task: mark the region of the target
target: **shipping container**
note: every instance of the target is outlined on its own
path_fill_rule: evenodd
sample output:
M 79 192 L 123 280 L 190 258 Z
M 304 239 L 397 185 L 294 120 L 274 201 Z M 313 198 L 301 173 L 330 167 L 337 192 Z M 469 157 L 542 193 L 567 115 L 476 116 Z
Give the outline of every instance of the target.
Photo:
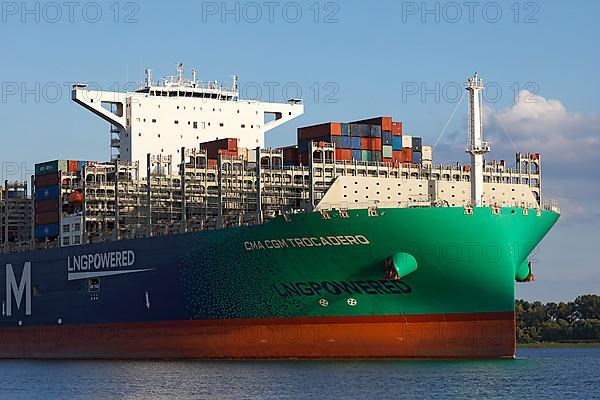
M 67 172 L 68 167 L 66 160 L 53 160 L 55 161 L 50 161 L 42 163 L 35 164 L 35 175 L 38 176 L 55 173 L 57 173 L 60 171 Z
M 299 153 L 299 163 L 303 165 L 308 165 L 308 153 Z
M 383 116 L 382 117 L 378 117 L 352 122 L 352 124 L 357 124 L 376 125 L 381 127 L 382 131 L 385 130 L 391 131 L 392 129 L 392 118 Z
M 422 150 L 422 138 L 420 137 L 413 137 L 412 140 L 412 147 L 413 151 L 416 151 L 421 152 Z
M 371 161 L 371 151 L 369 150 L 361 150 L 361 159 L 364 161 Z
M 326 123 L 304 127 L 298 128 L 297 133 L 298 140 L 303 139 L 307 140 L 326 137 L 327 138 L 331 136 L 342 136 L 342 130 L 341 123 L 333 122 Z
M 422 162 L 422 154 L 421 152 L 413 151 L 412 156 L 413 160 L 411 161 L 416 164 L 421 164 Z
M 402 148 L 411 148 L 412 150 L 412 136 L 403 134 L 402 137 Z
M 285 147 L 281 148 L 281 149 L 283 153 L 283 158 L 284 166 L 286 163 L 297 164 L 298 162 L 298 148 L 295 146 L 287 146 L 289 147 Z
M 348 149 L 336 149 L 336 160 L 352 160 L 352 150 Z
M 425 161 L 432 161 L 432 147 L 430 146 L 422 146 L 422 160 Z
M 371 154 L 371 161 L 378 162 L 382 162 L 383 157 L 382 156 L 382 152 L 380 151 L 372 151 Z
M 35 187 L 39 187 L 58 186 L 60 183 L 60 174 L 58 173 L 49 173 L 51 174 L 36 176 L 34 181 Z
M 37 187 L 35 191 L 35 200 L 41 200 L 54 199 L 59 198 L 61 190 L 61 186 L 49 186 L 47 187 Z
M 362 154 L 360 149 L 356 150 L 352 150 L 352 159 L 356 160 L 357 161 L 361 161 L 362 159 Z
M 382 139 L 380 138 L 371 138 L 370 141 L 370 150 L 379 151 L 381 151 L 382 147 Z
M 470 165 L 465 165 L 463 168 L 463 170 L 467 172 L 470 171 L 471 167 L 470 169 Z
M 361 149 L 369 149 L 370 145 L 370 138 L 366 137 L 362 137 L 361 140 Z
M 383 163 L 388 164 L 393 164 L 393 159 L 391 157 L 389 158 L 384 157 L 383 159 Z
M 55 199 L 41 200 L 36 200 L 35 203 L 35 212 L 37 213 L 59 210 L 59 200 L 60 199 L 56 198 Z
M 382 131 L 381 126 L 376 125 L 372 125 L 370 128 L 370 136 L 373 137 L 377 137 L 377 138 L 381 137 L 382 133 Z
M 60 215 L 58 210 L 54 210 L 56 211 L 40 212 L 36 212 L 35 217 L 35 222 L 36 226 L 43 225 L 55 224 L 59 222 L 59 217 Z
M 217 169 L 217 160 L 215 159 L 207 159 L 207 165 L 208 169 Z
M 301 153 L 307 153 L 309 148 L 309 141 L 307 140 L 299 140 L 298 143 L 298 152 Z
M 88 161 L 78 161 L 78 171 L 83 171 L 84 167 L 86 167 L 88 165 Z
M 412 148 L 403 148 L 402 151 L 402 162 L 405 163 L 412 163 Z
M 331 143 L 334 144 L 336 148 L 342 148 L 343 146 L 343 137 L 341 136 L 333 136 L 329 139 L 331 139 Z
M 345 123 L 341 123 L 341 134 L 344 136 L 349 136 L 350 134 L 349 128 L 349 124 Z
M 220 150 L 225 150 L 237 153 L 238 147 L 238 138 L 226 138 L 202 143 L 201 142 L 199 146 L 201 150 L 206 150 L 208 158 L 214 159 L 216 160 Z
M 70 172 L 77 172 L 78 170 L 78 161 L 76 160 L 68 160 L 67 163 L 67 171 Z
M 402 147 L 402 136 L 392 136 L 392 146 L 393 150 L 397 150 L 401 151 Z
M 361 148 L 361 137 L 351 137 L 351 148 L 354 150 L 360 150 Z
M 390 145 L 386 145 L 384 144 L 382 148 L 383 159 L 384 158 L 392 158 L 392 146 Z
M 394 161 L 402 162 L 402 151 L 400 150 L 393 150 L 392 153 L 392 157 Z
M 47 225 L 40 225 L 35 227 L 35 238 L 39 239 L 44 238 L 53 238 L 58 237 L 59 233 L 59 225 L 57 224 L 49 224 Z
M 382 141 L 383 145 L 392 145 L 392 135 L 391 131 L 383 131 L 382 134 Z
M 351 137 L 347 136 L 342 136 L 342 145 L 341 147 L 345 149 L 350 149 L 351 147 Z
M 402 122 L 392 122 L 392 132 L 393 136 L 401 136 L 402 134 Z

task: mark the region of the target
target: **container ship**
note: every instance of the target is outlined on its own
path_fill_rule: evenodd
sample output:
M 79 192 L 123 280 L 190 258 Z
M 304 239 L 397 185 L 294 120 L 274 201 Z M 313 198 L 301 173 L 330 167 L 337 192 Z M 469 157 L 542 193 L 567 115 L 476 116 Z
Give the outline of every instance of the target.
M 110 161 L 56 160 L 37 164 L 30 182 L 6 182 L 1 191 L 0 318 L 0 358 L 262 359 L 289 358 L 506 358 L 515 357 L 514 283 L 533 280 L 529 256 L 559 218 L 558 205 L 541 198 L 541 156 L 536 153 L 517 153 L 513 169 L 503 162 L 484 159 L 491 147 L 483 138 L 482 109 L 483 80 L 476 74 L 467 80 L 468 108 L 467 150 L 470 164 L 434 165 L 432 147 L 424 145 L 420 137 L 404 131 L 402 122 L 385 116 L 346 122 L 329 122 L 297 129 L 297 145 L 280 148 L 264 147 L 264 133 L 304 114 L 303 100 L 293 99 L 279 104 L 240 99 L 237 76 L 230 85 L 186 77 L 180 64 L 176 75 L 153 81 L 151 70 L 146 70 L 146 82 L 134 92 L 120 93 L 97 91 L 78 83 L 71 88 L 73 101 L 110 123 Z

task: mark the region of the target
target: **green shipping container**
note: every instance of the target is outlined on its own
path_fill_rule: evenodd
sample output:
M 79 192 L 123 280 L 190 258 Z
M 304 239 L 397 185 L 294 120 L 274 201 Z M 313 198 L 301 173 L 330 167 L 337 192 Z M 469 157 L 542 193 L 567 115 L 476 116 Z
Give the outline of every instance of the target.
M 371 161 L 371 151 L 369 150 L 362 150 L 362 160 L 365 161 Z
M 386 158 L 391 158 L 392 156 L 392 146 L 390 145 L 383 145 L 383 157 Z
M 68 168 L 68 164 L 66 160 L 56 160 L 52 161 L 41 163 L 35 165 L 35 176 L 39 176 L 56 173 L 59 171 L 67 172 Z

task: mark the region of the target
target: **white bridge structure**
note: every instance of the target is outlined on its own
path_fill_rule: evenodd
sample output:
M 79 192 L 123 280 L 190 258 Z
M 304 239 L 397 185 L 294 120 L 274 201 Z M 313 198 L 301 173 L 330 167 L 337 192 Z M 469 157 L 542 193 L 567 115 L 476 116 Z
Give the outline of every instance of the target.
M 111 124 L 111 156 L 114 161 L 140 162 L 144 166 L 147 154 L 159 155 L 165 159 L 181 160 L 180 147 L 197 148 L 199 143 L 224 138 L 238 138 L 240 147 L 250 148 L 263 147 L 265 133 L 303 114 L 305 109 L 302 100 L 292 98 L 285 103 L 264 102 L 240 99 L 237 75 L 233 77 L 231 87 L 227 87 L 217 81 L 199 82 L 193 69 L 191 80 L 185 80 L 183 65 L 177 64 L 177 76 L 168 76 L 153 82 L 151 69 L 147 69 L 145 86 L 134 92 L 127 93 L 91 90 L 84 84 L 75 84 L 72 89 L 72 100 Z

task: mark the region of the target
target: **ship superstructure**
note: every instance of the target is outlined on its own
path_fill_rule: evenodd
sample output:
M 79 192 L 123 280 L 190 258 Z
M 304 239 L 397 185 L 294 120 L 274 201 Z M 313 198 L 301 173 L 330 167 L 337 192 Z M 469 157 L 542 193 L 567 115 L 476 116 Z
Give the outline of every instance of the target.
M 264 147 L 264 133 L 303 114 L 305 108 L 300 100 L 291 99 L 286 103 L 273 103 L 240 99 L 238 77 L 234 76 L 229 87 L 217 81 L 200 82 L 197 78 L 197 72 L 193 69 L 191 79 L 185 79 L 183 64 L 177 64 L 177 75 L 165 77 L 154 83 L 151 70 L 147 68 L 145 85 L 135 92 L 114 92 L 94 90 L 83 84 L 75 85 L 72 92 L 72 100 L 109 122 L 111 126 L 111 146 L 113 150 L 113 159 L 123 161 L 145 163 L 147 153 L 166 158 L 170 157 L 176 164 L 181 157 L 180 147 L 194 148 L 201 142 L 232 137 L 239 138 L 241 146 L 251 148 Z
M 262 146 L 264 131 L 303 113 L 301 100 L 278 105 L 239 100 L 236 78 L 231 89 L 197 83 L 195 71 L 190 82 L 184 80 L 182 66 L 176 75 L 155 86 L 148 70 L 146 87 L 134 93 L 93 93 L 75 84 L 72 98 L 109 122 L 118 135 L 119 154 L 109 162 L 59 160 L 36 164 L 32 200 L 27 199 L 23 185 L 6 186 L 2 199 L 21 198 L 22 217 L 31 223 L 15 222 L 15 201 L 8 208 L 7 227 L 14 235 L 4 242 L 0 265 L 6 265 L 6 275 L 0 273 L 0 288 L 6 288 L 0 330 L 6 340 L 0 344 L 0 357 L 248 358 L 327 357 L 506 357 L 514 356 L 514 283 L 534 279 L 528 256 L 556 221 L 560 211 L 555 203 L 541 200 L 541 156 L 536 153 L 517 153 L 515 169 L 502 162 L 483 159 L 490 146 L 483 140 L 482 99 L 483 82 L 476 74 L 466 82 L 470 97 L 467 152 L 471 154 L 470 165 L 434 165 L 432 149 L 387 116 L 345 123 L 333 122 L 298 129 L 298 145 L 271 150 Z M 108 339 L 102 335 L 64 336 L 66 329 L 111 333 Z M 195 122 L 207 122 L 205 136 L 185 135 L 197 129 Z M 153 137 L 142 135 L 165 118 Z M 264 125 L 264 113 L 275 112 L 275 120 Z M 33 233 L 27 239 L 14 234 L 28 229 Z M 221 115 L 223 125 L 236 127 L 219 133 Z

